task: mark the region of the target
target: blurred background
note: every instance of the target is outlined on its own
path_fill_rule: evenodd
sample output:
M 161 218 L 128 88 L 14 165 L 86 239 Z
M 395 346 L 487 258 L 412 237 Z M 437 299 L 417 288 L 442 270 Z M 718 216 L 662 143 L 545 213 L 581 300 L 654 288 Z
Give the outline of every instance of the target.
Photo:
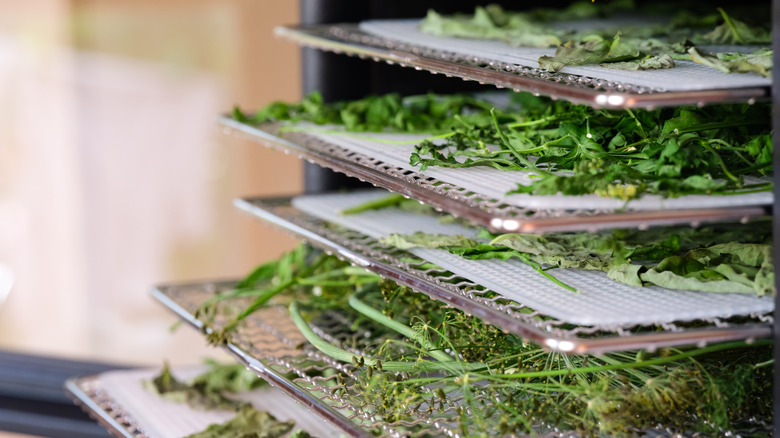
M 170 334 L 175 318 L 149 297 L 148 288 L 157 283 L 242 276 L 259 263 L 277 256 L 294 245 L 296 241 L 239 213 L 230 203 L 237 196 L 293 194 L 302 191 L 302 167 L 297 159 L 221 133 L 215 122 L 216 116 L 237 104 L 250 110 L 279 99 L 290 100 L 300 98 L 300 60 L 297 46 L 273 39 L 273 26 L 298 22 L 298 2 L 258 0 L 0 0 L 0 350 L 135 365 L 159 365 L 165 357 L 175 363 L 191 363 L 217 354 L 188 326 Z

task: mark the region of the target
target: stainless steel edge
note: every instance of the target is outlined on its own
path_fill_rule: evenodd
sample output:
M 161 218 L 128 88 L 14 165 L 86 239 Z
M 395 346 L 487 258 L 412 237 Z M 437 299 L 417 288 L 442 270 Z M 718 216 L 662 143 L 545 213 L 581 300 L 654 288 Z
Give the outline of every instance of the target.
M 672 225 L 698 225 L 704 223 L 731 221 L 746 221 L 768 216 L 768 207 L 758 205 L 752 206 L 675 210 L 619 212 L 590 215 L 566 215 L 537 218 L 523 218 L 501 216 L 479 205 L 473 205 L 455 197 L 436 192 L 412 181 L 388 175 L 360 164 L 315 151 L 259 128 L 239 122 L 226 115 L 219 118 L 219 122 L 228 129 L 236 131 L 267 147 L 291 152 L 309 161 L 370 183 L 377 186 L 429 204 L 436 208 L 499 232 L 544 233 L 558 231 L 590 231 L 607 228 L 646 228 L 651 226 Z
M 705 329 L 695 329 L 676 332 L 649 333 L 608 336 L 597 338 L 558 337 L 530 325 L 526 324 L 509 314 L 486 306 L 467 297 L 456 294 L 438 285 L 400 269 L 355 252 L 314 232 L 259 207 L 254 199 L 236 199 L 233 204 L 241 210 L 282 229 L 322 249 L 333 252 L 342 258 L 452 306 L 552 351 L 574 354 L 592 354 L 596 355 L 608 352 L 637 349 L 654 350 L 658 348 L 688 345 L 705 345 L 710 343 L 740 340 L 752 340 L 769 337 L 772 332 L 770 326 L 757 324 L 732 327 L 720 327 Z
M 688 105 L 702 105 L 710 103 L 741 102 L 752 102 L 769 97 L 769 87 L 756 87 L 678 92 L 626 93 L 601 91 L 596 89 L 572 86 L 546 79 L 528 77 L 481 67 L 459 64 L 447 61 L 424 57 L 408 52 L 371 46 L 320 35 L 321 30 L 334 25 L 295 25 L 276 27 L 275 35 L 301 45 L 348 55 L 371 58 L 376 61 L 383 60 L 388 62 L 454 77 L 486 83 L 519 91 L 526 91 L 572 102 L 597 107 L 626 108 L 653 108 L 661 106 Z
M 79 386 L 83 383 L 89 381 L 92 377 L 76 378 L 67 380 L 64 385 L 65 390 L 83 410 L 113 435 L 120 438 L 138 438 L 140 434 L 134 434 L 129 431 L 111 415 L 107 412 Z
M 299 387 L 288 379 L 263 364 L 259 359 L 255 358 L 237 346 L 231 343 L 227 343 L 224 348 L 240 362 L 252 370 L 259 376 L 318 415 L 326 421 L 343 431 L 346 435 L 356 438 L 367 438 L 373 435 L 363 430 L 335 410 L 325 405 L 316 397 Z M 169 286 L 161 285 L 152 288 L 151 295 L 168 309 L 172 311 L 181 319 L 199 331 L 205 330 L 203 324 L 189 312 L 167 296 L 162 289 Z
M 269 133 L 263 130 L 238 122 L 227 116 L 223 116 L 218 120 L 221 124 L 247 135 L 252 139 L 267 147 L 293 152 L 300 157 L 314 163 L 348 175 L 411 198 L 418 199 L 431 205 L 438 209 L 444 210 L 456 216 L 466 218 L 475 223 L 493 228 L 490 223 L 495 221 L 495 216 L 477 207 L 466 204 L 462 201 L 438 194 L 422 187 L 416 183 L 398 178 L 392 178 L 357 163 L 344 160 L 308 149 L 300 145 Z
M 520 223 L 516 232 L 537 234 L 558 231 L 588 231 L 607 228 L 635 228 L 644 229 L 652 226 L 671 225 L 684 225 L 698 226 L 705 223 L 738 221 L 742 222 L 769 217 L 768 206 L 748 206 L 744 207 L 728 207 L 716 208 L 638 211 L 588 216 L 576 216 L 524 221 Z M 505 219 L 504 221 L 511 221 L 514 219 Z M 507 224 L 502 226 L 507 229 Z

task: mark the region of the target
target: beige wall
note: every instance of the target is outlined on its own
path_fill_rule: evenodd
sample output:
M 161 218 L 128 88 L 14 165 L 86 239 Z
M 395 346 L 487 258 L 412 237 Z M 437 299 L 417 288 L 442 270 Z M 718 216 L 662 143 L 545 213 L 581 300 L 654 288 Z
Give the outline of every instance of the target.
M 237 212 L 230 204 L 236 196 L 292 194 L 302 190 L 301 167 L 295 158 L 222 134 L 213 120 L 235 104 L 252 109 L 274 100 L 299 98 L 299 52 L 296 46 L 272 38 L 273 26 L 297 21 L 297 2 L 272 2 L 268 0 L 30 0 L 23 2 L 0 1 L 0 267 L 11 267 L 16 282 L 0 308 L 0 348 L 60 356 L 137 363 L 157 363 L 165 357 L 175 362 L 190 362 L 208 353 L 195 333 L 186 328 L 171 336 L 166 329 L 175 320 L 148 296 L 149 285 L 168 281 L 236 277 L 294 245 L 294 240 Z

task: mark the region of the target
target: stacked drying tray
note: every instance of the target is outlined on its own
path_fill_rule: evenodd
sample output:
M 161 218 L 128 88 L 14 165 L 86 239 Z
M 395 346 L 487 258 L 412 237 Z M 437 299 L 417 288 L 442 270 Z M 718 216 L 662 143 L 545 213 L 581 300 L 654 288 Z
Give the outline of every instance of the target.
M 316 195 L 287 199 L 238 199 L 235 206 L 287 231 L 328 252 L 463 311 L 555 353 L 594 354 L 637 349 L 653 352 L 660 348 L 766 338 L 770 337 L 774 299 L 733 294 L 712 294 L 647 287 L 641 291 L 613 282 L 600 273 L 567 272 L 558 277 L 579 289 L 576 296 L 552 284 L 521 263 L 468 261 L 432 249 L 399 250 L 378 242 L 385 235 L 412 230 L 456 234 L 469 233 L 459 225 L 442 225 L 434 219 L 415 217 L 404 212 L 387 212 L 345 216 L 339 212 L 385 195 L 379 191 L 348 194 Z M 667 199 L 649 196 L 629 204 L 609 199 L 505 195 L 517 176 L 492 169 L 424 169 L 408 165 L 409 148 L 389 147 L 371 138 L 310 130 L 280 132 L 278 124 L 254 125 L 227 115 L 219 119 L 227 132 L 245 137 L 428 204 L 440 210 L 496 232 L 545 233 L 555 231 L 575 231 L 726 222 L 750 223 L 768 216 L 773 200 L 771 193 Z M 690 64 L 670 72 L 617 72 L 597 67 L 571 67 L 564 73 L 549 73 L 534 67 L 540 49 L 506 48 L 501 43 L 452 39 L 421 34 L 412 20 L 388 20 L 349 25 L 279 27 L 276 34 L 306 46 L 387 62 L 597 107 L 650 109 L 659 106 L 754 101 L 768 97 L 771 81 L 757 76 L 725 75 Z M 347 383 L 341 392 L 334 390 L 332 373 L 347 376 L 354 370 L 314 348 L 283 307 L 267 307 L 252 315 L 224 347 L 243 363 L 348 435 L 359 436 L 380 433 L 388 436 L 462 434 L 458 424 L 458 400 L 438 414 L 423 413 L 393 422 L 360 403 Z M 219 321 L 208 324 L 194 316 L 201 305 L 216 293 L 234 288 L 235 282 L 159 286 L 152 295 L 191 325 L 207 333 L 219 327 Z M 319 335 L 327 339 L 348 339 L 357 329 L 335 314 L 316 324 Z M 558 436 L 568 434 L 548 425 L 536 432 Z M 641 433 L 661 435 L 669 432 L 661 426 Z M 758 431 L 767 426 L 758 418 Z M 82 390 L 81 399 L 91 397 Z

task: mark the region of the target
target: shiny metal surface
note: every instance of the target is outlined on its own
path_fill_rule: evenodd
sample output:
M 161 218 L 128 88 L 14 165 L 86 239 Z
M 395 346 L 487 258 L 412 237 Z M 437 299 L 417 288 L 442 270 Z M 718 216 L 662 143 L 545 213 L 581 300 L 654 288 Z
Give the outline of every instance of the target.
M 132 414 L 125 411 L 103 390 L 99 380 L 95 375 L 91 377 L 76 378 L 66 381 L 65 389 L 75 402 L 98 423 L 104 427 L 114 436 L 118 438 L 149 438 L 132 416 Z

